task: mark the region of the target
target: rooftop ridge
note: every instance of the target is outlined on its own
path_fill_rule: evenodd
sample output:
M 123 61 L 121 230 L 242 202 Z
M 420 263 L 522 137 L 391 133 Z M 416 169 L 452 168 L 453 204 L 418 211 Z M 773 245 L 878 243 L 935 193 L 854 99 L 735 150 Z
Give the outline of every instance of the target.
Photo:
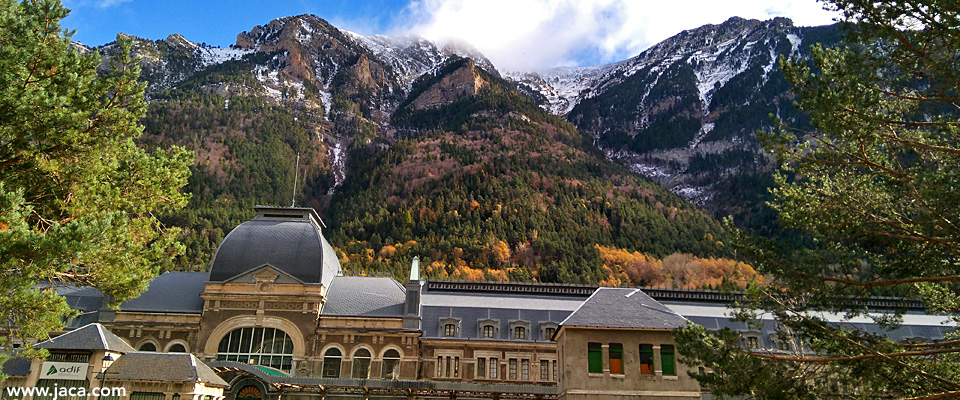
M 537 282 L 504 282 L 480 281 L 429 280 L 426 285 L 428 290 L 435 291 L 454 291 L 500 293 L 565 295 L 590 296 L 599 286 L 593 285 Z M 726 304 L 744 300 L 745 292 L 722 291 L 711 289 L 688 289 L 657 287 L 619 287 L 625 289 L 638 289 L 658 301 L 690 301 Z M 882 309 L 903 309 L 919 311 L 925 311 L 926 307 L 920 300 L 889 297 L 874 297 L 867 300 L 854 300 L 851 305 Z
M 597 286 L 589 285 L 567 284 L 532 282 L 507 282 L 473 281 L 432 280 L 427 282 L 427 289 L 435 291 L 460 291 L 483 292 L 492 292 L 526 294 L 545 294 L 566 295 L 589 296 L 597 289 Z

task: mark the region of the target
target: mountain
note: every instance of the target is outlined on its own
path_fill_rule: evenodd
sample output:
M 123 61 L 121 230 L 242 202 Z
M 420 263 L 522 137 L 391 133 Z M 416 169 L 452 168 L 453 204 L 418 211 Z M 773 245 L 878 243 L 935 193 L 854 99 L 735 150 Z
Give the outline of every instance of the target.
M 810 44 L 822 43 L 828 46 L 837 43 L 840 35 L 837 27 L 795 27 L 789 19 L 781 18 L 765 21 L 732 18 L 721 24 L 705 26 L 682 32 L 625 61 L 599 67 L 553 70 L 538 74 L 510 74 L 512 78 L 529 90 L 540 93 L 543 107 L 563 115 L 593 141 L 607 156 L 660 183 L 718 217 L 733 215 L 740 225 L 767 232 L 774 223 L 772 212 L 763 205 L 775 163 L 761 148 L 756 134 L 757 130 L 770 131 L 774 124 L 771 114 L 793 126 L 807 126 L 806 116 L 794 108 L 792 95 L 779 67 L 779 57 L 808 57 Z
M 611 285 L 645 283 L 630 278 L 627 271 L 604 266 L 600 246 L 628 249 L 661 258 L 677 252 L 707 256 L 725 254 L 716 240 L 722 234 L 717 223 L 681 198 L 603 158 L 570 123 L 541 109 L 512 84 L 484 70 L 471 59 L 454 59 L 414 82 L 407 97 L 394 114 L 392 123 L 404 138 L 380 154 L 353 153 L 366 160 L 336 195 L 329 211 L 333 242 L 342 243 L 347 261 L 366 271 L 389 271 L 402 276 L 414 254 L 425 258 L 424 271 L 434 277 L 478 280 L 483 279 L 539 280 L 550 282 L 601 283 Z
M 341 253 L 346 269 L 403 276 L 413 254 L 422 256 L 427 276 L 469 279 L 505 279 L 616 284 L 669 283 L 644 277 L 667 275 L 639 271 L 640 265 L 677 272 L 669 275 L 677 285 L 695 286 L 702 282 L 725 282 L 719 272 L 736 264 L 668 255 L 684 253 L 705 257 L 726 256 L 720 224 L 683 199 L 604 157 L 575 126 L 543 110 L 527 95 L 533 92 L 503 79 L 486 57 L 463 43 L 440 44 L 414 37 L 363 36 L 339 29 L 312 15 L 280 18 L 237 35 L 237 44 L 224 49 L 197 44 L 175 34 L 161 40 L 134 39 L 134 54 L 140 57 L 149 103 L 142 144 L 148 147 L 185 146 L 197 153 L 187 189 L 192 195 L 188 208 L 161 218 L 166 225 L 184 227 L 182 238 L 188 253 L 167 268 L 203 270 L 225 233 L 250 216 L 253 204 L 311 206 L 320 211 L 328 225 L 326 232 Z M 118 46 L 110 43 L 98 49 L 107 67 Z

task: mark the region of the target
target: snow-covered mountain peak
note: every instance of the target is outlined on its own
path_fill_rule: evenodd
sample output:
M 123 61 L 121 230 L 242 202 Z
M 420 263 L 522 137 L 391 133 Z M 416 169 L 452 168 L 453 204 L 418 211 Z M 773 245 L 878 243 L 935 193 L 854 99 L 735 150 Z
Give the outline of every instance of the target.
M 576 67 L 559 67 L 533 72 L 509 71 L 503 74 L 507 78 L 525 85 L 538 92 L 544 96 L 546 101 L 544 108 L 556 115 L 566 115 L 576 104 L 576 100 L 583 91 L 591 87 L 596 78 L 608 71 L 614 64 L 602 66 Z
M 466 44 L 452 42 L 438 43 L 416 35 L 400 35 L 394 36 L 380 35 L 366 36 L 344 30 L 343 32 L 364 46 L 379 58 L 392 67 L 402 80 L 404 85 L 409 85 L 417 78 L 441 65 L 451 57 L 455 56 L 473 59 L 475 63 L 485 70 L 492 73 L 498 74 L 492 63 L 476 49 Z

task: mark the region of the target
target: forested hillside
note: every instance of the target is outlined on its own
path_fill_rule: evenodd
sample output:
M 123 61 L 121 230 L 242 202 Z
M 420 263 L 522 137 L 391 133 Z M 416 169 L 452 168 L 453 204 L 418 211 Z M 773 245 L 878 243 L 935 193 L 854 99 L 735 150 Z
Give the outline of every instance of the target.
M 525 280 L 536 279 L 549 282 L 624 284 L 631 282 L 617 281 L 622 270 L 603 265 L 597 244 L 663 257 L 678 251 L 708 256 L 724 254 L 718 243 L 719 225 L 677 196 L 615 164 L 605 161 L 572 125 L 543 111 L 508 83 L 481 70 L 469 60 L 455 60 L 433 75 L 424 77 L 414 84 L 410 95 L 395 114 L 395 125 L 407 136 L 382 154 L 371 154 L 360 151 L 355 152 L 356 175 L 337 193 L 328 212 L 332 239 L 346 254 L 346 265 L 366 271 L 388 271 L 402 277 L 413 255 L 424 257 L 426 276 L 464 279 Z M 450 76 L 459 76 L 469 81 L 484 81 L 478 93 L 424 109 L 414 106 Z
M 411 257 L 420 255 L 427 278 L 530 280 L 613 285 L 715 286 L 744 283 L 755 276 L 748 266 L 728 260 L 721 225 L 684 199 L 628 169 L 610 161 L 571 124 L 547 112 L 491 68 L 489 61 L 420 41 L 367 38 L 339 30 L 312 15 L 279 19 L 238 35 L 238 45 L 229 49 L 203 47 L 176 35 L 157 41 L 135 39 L 135 53 L 142 57 L 149 103 L 142 145 L 164 148 L 177 143 L 197 153 L 187 190 L 192 196 L 186 209 L 160 217 L 166 225 L 183 227 L 181 238 L 188 252 L 176 260 L 175 269 L 205 270 L 221 239 L 236 225 L 252 216 L 254 204 L 310 206 L 318 210 L 326 223 L 325 234 L 340 252 L 344 267 L 357 273 L 388 274 L 405 279 Z M 116 50 L 110 45 L 100 49 L 107 61 Z

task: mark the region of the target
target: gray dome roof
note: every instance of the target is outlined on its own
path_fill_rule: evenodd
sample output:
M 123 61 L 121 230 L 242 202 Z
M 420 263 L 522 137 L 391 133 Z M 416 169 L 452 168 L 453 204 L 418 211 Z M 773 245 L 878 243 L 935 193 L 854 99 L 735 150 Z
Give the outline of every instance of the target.
M 322 221 L 312 208 L 289 208 L 256 206 L 257 216 L 253 219 L 237 226 L 223 239 L 215 254 L 211 265 L 209 281 L 222 282 L 263 266 L 270 265 L 306 283 L 330 285 L 330 281 L 341 272 L 340 264 L 333 249 L 321 233 Z

